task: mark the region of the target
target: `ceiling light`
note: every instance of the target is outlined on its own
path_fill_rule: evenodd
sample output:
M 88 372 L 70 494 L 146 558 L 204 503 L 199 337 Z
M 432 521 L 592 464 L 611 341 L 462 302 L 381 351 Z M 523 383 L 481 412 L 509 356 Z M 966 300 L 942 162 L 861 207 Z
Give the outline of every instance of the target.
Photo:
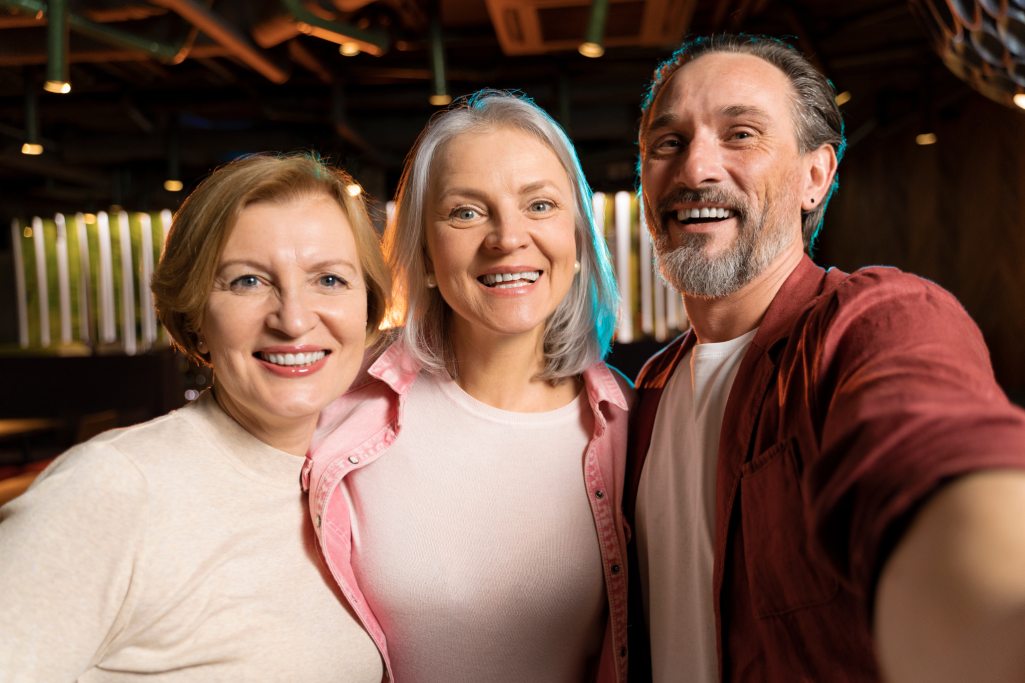
M 851 92 L 846 90 L 839 93 L 835 96 L 835 103 L 838 107 L 842 106 L 851 100 L 852 96 Z
M 69 82 L 65 81 L 48 80 L 44 83 L 43 88 L 45 91 L 57 94 L 68 94 L 71 90 L 71 86 Z
M 43 153 L 44 149 L 39 138 L 38 125 L 37 96 L 35 91 L 31 85 L 27 83 L 25 94 L 25 136 L 21 151 L 23 155 L 39 155 Z
M 578 52 L 585 57 L 598 58 L 604 54 L 603 44 L 605 33 L 605 28 L 608 11 L 608 0 L 592 0 L 589 14 L 587 27 L 583 42 L 578 47 Z
M 1019 93 L 1013 96 L 1013 100 L 1014 104 L 1020 108 L 1025 109 L 1025 93 Z
M 339 47 L 339 53 L 344 56 L 351 57 L 359 55 L 361 51 L 359 45 L 354 42 L 342 42 Z
M 164 189 L 169 192 L 180 192 L 184 186 L 182 181 L 177 179 L 166 179 L 163 184 Z
M 915 141 L 917 145 L 924 146 L 931 145 L 937 143 L 937 137 L 935 133 L 927 132 L 916 135 Z
M 46 78 L 43 88 L 48 92 L 60 94 L 68 94 L 71 90 L 69 75 L 68 55 L 69 47 L 69 12 L 66 0 L 50 0 L 47 5 L 47 55 Z
M 434 106 L 446 106 L 452 101 L 447 92 L 446 74 L 440 21 L 436 11 L 432 16 L 430 23 L 429 41 L 432 79 L 432 92 L 429 98 L 430 104 Z

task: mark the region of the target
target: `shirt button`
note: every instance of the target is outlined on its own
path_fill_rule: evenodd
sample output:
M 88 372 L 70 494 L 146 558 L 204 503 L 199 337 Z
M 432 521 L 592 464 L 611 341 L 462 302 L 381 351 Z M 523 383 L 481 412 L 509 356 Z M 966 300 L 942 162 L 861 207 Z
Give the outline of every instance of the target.
M 598 499 L 603 499 L 605 495 L 604 491 L 602 490 L 599 490 L 595 491 L 595 497 Z
M 611 566 L 611 570 L 613 574 L 618 574 L 621 570 L 621 568 L 619 564 L 614 564 Z
M 360 459 L 356 456 L 348 456 L 348 461 L 353 464 L 358 464 Z

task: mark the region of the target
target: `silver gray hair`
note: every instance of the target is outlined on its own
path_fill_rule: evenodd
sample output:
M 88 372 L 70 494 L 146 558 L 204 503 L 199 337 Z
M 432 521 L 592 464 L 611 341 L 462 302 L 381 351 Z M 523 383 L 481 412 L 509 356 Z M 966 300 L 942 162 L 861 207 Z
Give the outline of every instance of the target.
M 544 367 L 538 378 L 553 382 L 576 375 L 605 356 L 611 344 L 618 308 L 618 290 L 606 241 L 593 219 L 591 188 L 587 184 L 573 145 L 560 126 L 545 112 L 525 96 L 505 91 L 486 89 L 460 99 L 433 117 L 408 155 L 397 193 L 395 218 L 386 229 L 384 240 L 387 257 L 393 276 L 393 288 L 397 322 L 403 326 L 398 335 L 410 352 L 428 372 L 456 374 L 452 348 L 446 333 L 450 310 L 437 288 L 427 288 L 426 208 L 431 179 L 439 150 L 463 133 L 512 128 L 533 135 L 557 155 L 574 189 L 574 220 L 580 270 L 564 300 L 547 320 L 543 337 Z

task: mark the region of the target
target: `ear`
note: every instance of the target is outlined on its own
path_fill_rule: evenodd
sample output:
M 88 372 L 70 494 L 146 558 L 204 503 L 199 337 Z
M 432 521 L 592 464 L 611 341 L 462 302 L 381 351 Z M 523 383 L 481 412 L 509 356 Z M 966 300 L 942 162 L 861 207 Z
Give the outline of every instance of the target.
M 820 206 L 826 196 L 833 181 L 838 165 L 834 148 L 830 145 L 824 144 L 818 148 L 804 155 L 804 182 L 802 190 L 801 208 L 803 212 L 811 211 Z

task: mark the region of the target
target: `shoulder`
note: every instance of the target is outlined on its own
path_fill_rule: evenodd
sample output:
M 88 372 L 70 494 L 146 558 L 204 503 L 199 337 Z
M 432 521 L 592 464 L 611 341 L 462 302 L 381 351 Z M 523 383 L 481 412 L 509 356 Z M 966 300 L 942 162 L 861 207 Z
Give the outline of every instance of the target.
M 809 308 L 806 324 L 819 329 L 825 339 L 845 340 L 869 348 L 895 343 L 910 344 L 945 342 L 985 352 L 985 345 L 977 326 L 954 295 L 930 280 L 893 268 L 876 266 L 860 269 L 839 280 L 833 288 L 813 302 Z
M 672 371 L 678 363 L 684 346 L 690 333 L 689 331 L 680 335 L 654 354 L 647 360 L 638 374 L 636 384 L 639 393 L 649 388 L 661 388 Z
M 634 403 L 636 393 L 633 384 L 619 369 L 600 361 L 584 372 L 584 379 L 589 391 L 597 390 L 600 398 L 606 399 L 624 410 L 629 411 Z

